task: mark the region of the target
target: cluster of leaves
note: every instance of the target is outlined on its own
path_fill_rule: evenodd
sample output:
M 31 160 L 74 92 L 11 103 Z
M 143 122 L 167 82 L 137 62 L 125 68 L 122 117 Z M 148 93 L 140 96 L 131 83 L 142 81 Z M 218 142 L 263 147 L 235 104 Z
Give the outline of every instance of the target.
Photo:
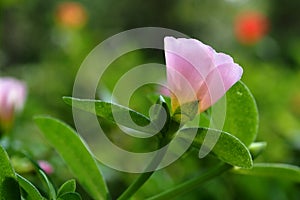
M 205 139 L 208 134 L 219 137 L 212 150 L 212 154 L 220 160 L 220 166 L 213 166 L 212 170 L 151 198 L 149 199 L 170 199 L 177 195 L 188 191 L 200 184 L 224 172 L 229 170 L 233 173 L 260 176 L 272 176 L 293 181 L 300 182 L 300 167 L 277 163 L 253 163 L 254 158 L 261 154 L 266 146 L 266 142 L 254 142 L 257 134 L 258 122 L 258 113 L 254 98 L 248 89 L 242 82 L 238 82 L 226 93 L 226 116 L 223 130 L 217 130 L 208 128 L 208 124 L 211 119 L 208 112 L 202 113 L 200 117 L 206 119 L 207 123 L 202 121 L 196 126 L 190 127 L 184 126 L 177 131 L 186 134 L 195 130 L 197 134 L 190 148 L 194 148 L 198 149 L 205 144 Z M 64 160 L 78 181 L 90 195 L 93 199 L 110 199 L 111 197 L 101 171 L 93 154 L 80 137 L 71 127 L 59 120 L 49 117 L 36 117 L 35 120 L 45 137 L 61 156 Z M 9 163 L 9 159 L 3 148 L 1 150 L 0 195 L 8 195 L 6 199 L 20 199 L 21 194 L 23 199 L 46 199 L 40 193 L 38 189 L 22 176 L 16 174 Z M 68 104 L 114 122 L 113 112 L 117 112 L 121 115 L 129 112 L 132 119 L 137 125 L 146 125 L 151 122 L 150 118 L 131 109 L 115 104 L 98 100 L 88 100 L 65 97 L 64 101 Z M 46 175 L 41 169 L 37 168 L 38 173 L 40 174 L 47 186 L 48 190 L 47 198 L 52 199 L 80 199 L 80 195 L 75 192 L 75 181 L 71 180 L 62 185 L 56 193 L 53 185 Z M 137 129 L 137 126 L 131 123 L 127 123 L 127 120 L 122 120 L 117 122 L 123 126 L 133 129 Z M 19 185 L 22 189 L 20 194 L 16 192 Z M 172 117 L 166 123 L 172 123 Z M 168 104 L 164 102 L 166 109 Z M 118 199 L 124 199 L 122 196 Z
M 56 192 L 54 185 L 51 181 L 47 175 L 38 165 L 38 164 L 32 161 L 35 167 L 37 172 L 41 179 L 47 191 L 43 191 L 39 188 L 35 187 L 31 182 L 21 175 L 16 173 L 10 163 L 8 155 L 4 149 L 0 145 L 0 164 L 1 162 L 0 169 L 1 170 L 0 177 L 0 193 L 1 199 L 10 200 L 24 199 L 37 200 L 43 200 L 47 199 L 56 200 L 80 200 L 81 196 L 75 192 L 76 188 L 76 183 L 74 179 L 69 180 L 62 184 Z

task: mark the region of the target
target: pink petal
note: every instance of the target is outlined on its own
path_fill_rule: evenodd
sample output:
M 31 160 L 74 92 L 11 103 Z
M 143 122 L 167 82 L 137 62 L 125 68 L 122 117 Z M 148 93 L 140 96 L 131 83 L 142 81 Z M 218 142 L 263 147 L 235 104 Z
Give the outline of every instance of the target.
M 172 108 L 174 109 L 184 103 L 190 102 L 198 100 L 200 103 L 199 111 L 203 111 L 212 105 L 225 94 L 228 89 L 241 78 L 243 71 L 239 65 L 235 64 L 231 56 L 221 53 L 216 52 L 213 48 L 200 42 L 200 41 L 193 39 L 186 39 L 182 38 L 176 39 L 172 37 L 165 37 L 165 52 L 167 71 L 168 86 L 171 91 Z
M 231 56 L 228 55 L 223 53 L 217 53 L 217 51 L 214 55 L 214 62 L 216 66 L 217 66 L 227 63 L 234 63 L 234 62 Z
M 192 101 L 196 100 L 193 94 L 197 92 L 200 88 L 201 84 L 209 72 L 213 69 L 214 65 L 213 60 L 213 53 L 210 48 L 199 41 L 192 39 L 186 39 L 182 38 L 176 39 L 172 37 L 166 37 L 164 41 L 165 43 L 165 51 L 168 83 L 172 93 L 176 95 L 181 101 L 185 102 Z
M 182 38 L 176 39 L 172 37 L 166 37 L 164 41 L 165 42 L 166 62 L 167 67 L 172 68 L 181 73 L 185 77 L 189 79 L 198 80 L 203 80 L 203 77 L 206 77 L 208 73 L 212 70 L 213 66 L 213 57 L 214 55 L 210 47 L 204 44 L 197 40 L 193 39 L 188 39 Z
M 201 89 L 201 94 L 200 107 L 200 111 L 204 111 L 212 105 L 217 101 L 241 78 L 243 71 L 243 69 L 238 65 L 234 63 L 227 63 L 219 66 L 208 75 L 206 79 L 205 83 Z

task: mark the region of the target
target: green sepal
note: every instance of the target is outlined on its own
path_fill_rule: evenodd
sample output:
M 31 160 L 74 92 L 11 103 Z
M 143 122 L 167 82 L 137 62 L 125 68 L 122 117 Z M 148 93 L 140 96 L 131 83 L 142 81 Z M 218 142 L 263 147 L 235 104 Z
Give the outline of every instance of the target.
M 160 134 L 161 132 L 164 136 L 168 131 L 171 117 L 170 116 L 170 111 L 168 106 L 163 96 L 159 96 L 158 100 L 156 102 L 157 105 L 154 109 L 151 118 L 153 122 L 154 125 L 156 125 L 158 130 L 160 129 Z M 165 124 L 162 124 L 163 123 Z
M 185 103 L 177 107 L 172 116 L 172 119 L 177 122 L 183 124 L 184 124 L 189 121 L 193 120 L 197 114 L 198 113 L 199 101 L 195 101 L 191 102 Z

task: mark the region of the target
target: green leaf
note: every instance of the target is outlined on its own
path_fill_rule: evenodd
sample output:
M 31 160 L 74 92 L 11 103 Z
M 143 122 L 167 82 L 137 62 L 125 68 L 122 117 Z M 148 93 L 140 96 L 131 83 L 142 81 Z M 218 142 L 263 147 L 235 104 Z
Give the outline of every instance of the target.
M 43 181 L 42 183 L 44 184 L 45 188 L 47 188 L 48 192 L 48 197 L 51 199 L 56 199 L 56 191 L 53 183 L 45 172 L 40 166 L 37 161 L 32 158 L 29 154 L 25 152 L 22 152 L 20 153 L 26 157 L 22 159 L 24 159 L 31 162 L 31 163 L 37 172 L 39 176 Z
M 43 170 L 39 169 L 38 168 L 38 172 L 41 176 L 46 184 L 47 188 L 48 188 L 49 194 L 50 199 L 56 199 L 56 192 L 54 187 L 52 183 L 49 179 L 48 177 Z
M 27 194 L 27 199 L 32 200 L 44 200 L 43 196 L 40 193 L 36 187 L 30 182 L 26 179 L 20 175 L 17 174 L 17 178 L 20 185 L 24 190 Z
M 150 119 L 142 114 L 135 111 L 129 108 L 119 105 L 108 102 L 106 102 L 99 100 L 95 100 L 81 99 L 69 97 L 62 97 L 65 102 L 73 107 L 95 114 L 100 117 L 104 118 L 111 121 L 112 122 L 116 123 L 116 116 L 118 117 L 117 122 L 118 124 L 129 128 L 147 133 L 156 133 L 156 130 L 154 126 L 146 126 L 150 124 Z M 132 121 L 128 118 L 128 114 L 129 114 Z M 131 122 L 133 121 L 134 123 Z
M 66 193 L 73 192 L 75 192 L 76 188 L 76 181 L 73 179 L 67 181 L 59 188 L 58 192 L 58 196 L 60 196 Z
M 68 192 L 70 193 L 66 193 L 59 197 L 58 200 L 79 200 L 83 199 L 81 197 L 78 193 L 72 192 Z
M 250 175 L 254 176 L 271 177 L 293 181 L 298 182 L 300 183 L 300 167 L 292 165 L 287 164 L 275 163 L 255 163 L 252 169 L 247 169 L 235 168 L 231 171 L 238 174 Z
M 267 145 L 267 143 L 265 142 L 256 142 L 252 143 L 249 147 L 249 150 L 253 158 L 253 159 L 259 156 L 265 149 Z
M 0 195 L 1 199 L 10 200 L 16 200 L 21 199 L 20 190 L 19 185 L 16 179 L 16 175 L 10 163 L 9 158 L 5 150 L 0 145 Z
M 93 156 L 84 143 L 75 131 L 70 127 L 64 123 L 56 119 L 49 117 L 36 117 L 35 120 L 37 124 L 43 133 L 46 138 L 57 151 L 65 161 L 66 163 L 73 173 L 73 174 L 94 199 L 107 199 L 108 195 L 108 191 L 105 182 Z
M 258 112 L 255 100 L 249 89 L 247 87 L 243 82 L 239 81 L 226 93 L 226 114 L 225 123 L 223 129 L 223 131 L 227 132 L 237 137 L 248 147 L 255 139 L 257 134 L 258 126 Z
M 210 144 L 215 141 L 206 141 L 203 145 L 203 141 L 206 139 L 210 140 L 211 139 L 213 140 L 217 138 L 215 145 L 212 145 L 211 151 L 221 160 L 231 165 L 246 168 L 251 168 L 253 164 L 251 156 L 249 151 L 245 145 L 236 137 L 226 132 L 222 131 L 204 128 L 186 128 L 179 131 L 184 133 L 182 137 L 186 134 L 197 132 L 196 138 L 194 140 L 193 145 L 198 148 L 205 144 Z M 211 149 L 206 149 L 209 151 Z M 209 148 L 211 147 L 206 147 Z

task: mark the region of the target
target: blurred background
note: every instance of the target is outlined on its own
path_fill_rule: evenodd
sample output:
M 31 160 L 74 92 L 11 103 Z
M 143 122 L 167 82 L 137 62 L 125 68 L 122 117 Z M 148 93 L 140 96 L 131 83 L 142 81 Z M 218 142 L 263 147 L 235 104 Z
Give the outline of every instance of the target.
M 48 145 L 39 132 L 32 119 L 34 115 L 47 114 L 61 119 L 73 126 L 71 108 L 62 101 L 62 96 L 71 96 L 73 84 L 77 71 L 86 56 L 94 47 L 107 38 L 122 31 L 134 28 L 152 26 L 174 29 L 204 42 L 217 50 L 231 55 L 244 69 L 243 80 L 249 87 L 257 101 L 260 117 L 258 141 L 267 141 L 268 145 L 266 151 L 256 160 L 262 162 L 283 162 L 300 166 L 300 11 L 300 1 L 296 0 L 283 1 L 277 0 L 181 0 L 149 1 L 129 0 L 67 1 L 51 0 L 47 1 L 33 0 L 0 0 L 0 76 L 13 76 L 27 83 L 28 91 L 27 101 L 24 110 L 18 117 L 12 135 L 15 149 L 26 149 L 37 159 L 47 160 L 54 166 L 53 178 L 58 186 L 64 181 L 72 176 L 60 158 Z M 268 178 L 247 177 L 229 174 L 224 175 L 206 184 L 193 192 L 177 199 L 250 199 L 275 199 L 282 200 L 298 199 L 300 195 L 300 185 L 288 181 Z M 208 166 L 211 161 L 198 161 L 192 156 L 181 159 L 162 171 L 156 173 L 150 181 L 136 194 L 136 199 L 141 199 L 159 192 L 187 179 Z M 112 64 L 119 70 L 108 73 L 101 84 L 109 92 L 118 78 L 129 69 L 140 64 L 151 62 L 165 63 L 163 51 L 149 51 L 132 52 L 122 57 Z M 137 175 L 122 173 L 101 166 L 109 183 L 110 190 L 114 191 L 113 196 L 118 196 Z M 145 113 L 150 104 L 146 99 L 137 95 L 134 105 L 140 105 L 134 108 Z M 108 122 L 102 122 L 112 134 L 111 139 L 118 138 L 119 130 Z M 155 89 L 141 89 L 140 94 L 147 92 L 151 93 Z M 85 195 L 83 199 L 90 199 L 79 186 L 79 191 Z M 106 92 L 100 91 L 100 96 Z

